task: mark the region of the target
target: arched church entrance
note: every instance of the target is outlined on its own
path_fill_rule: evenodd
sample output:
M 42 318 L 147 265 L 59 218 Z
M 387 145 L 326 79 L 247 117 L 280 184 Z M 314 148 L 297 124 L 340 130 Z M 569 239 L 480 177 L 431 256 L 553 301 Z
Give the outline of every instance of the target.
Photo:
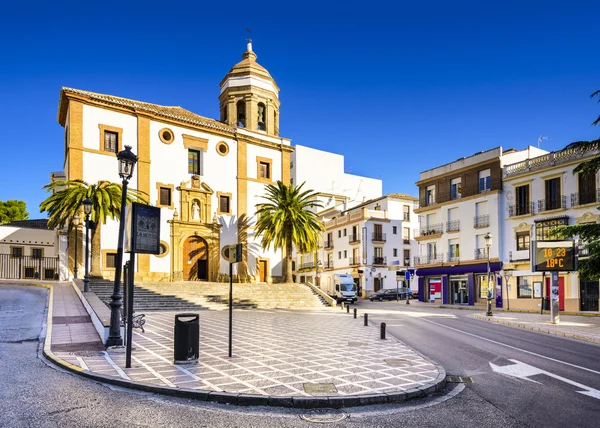
M 183 248 L 183 279 L 189 281 L 208 281 L 208 244 L 202 237 L 196 236 L 191 236 L 185 240 Z

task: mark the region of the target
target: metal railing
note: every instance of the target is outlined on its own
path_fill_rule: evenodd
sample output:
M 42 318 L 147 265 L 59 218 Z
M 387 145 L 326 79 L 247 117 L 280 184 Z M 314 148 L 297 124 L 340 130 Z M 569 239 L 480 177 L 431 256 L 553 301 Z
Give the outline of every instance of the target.
M 581 205 L 600 202 L 600 190 L 595 191 L 590 191 L 586 192 L 572 193 L 570 197 L 571 201 L 571 206 L 573 207 Z
M 308 263 L 304 263 L 300 264 L 300 269 L 308 269 L 315 268 L 315 263 L 313 262 L 306 262 Z
M 425 226 L 420 227 L 420 235 L 423 236 L 439 234 L 443 233 L 443 224 L 441 223 L 436 223 L 438 224 L 433 224 Z
M 456 262 L 460 261 L 460 257 L 458 252 L 452 252 L 452 251 L 447 253 L 446 260 L 448 262 Z
M 372 241 L 381 242 L 386 242 L 386 234 L 384 233 L 373 232 L 372 237 Z
M 535 205 L 533 201 L 529 203 L 521 204 L 509 205 L 509 217 L 511 217 L 523 215 L 534 214 L 534 209 Z
M 349 236 L 349 243 L 351 244 L 355 243 L 359 243 L 360 241 L 360 235 L 358 234 L 352 234 L 350 235 Z
M 408 221 L 410 220 L 410 213 L 406 212 L 403 212 L 403 220 Z
M 403 244 L 410 244 L 410 239 L 408 238 L 403 238 Z
M 30 279 L 55 280 L 59 280 L 59 261 L 58 257 L 40 257 L 26 256 L 14 257 L 10 254 L 0 254 L 0 278 L 5 279 Z
M 487 249 L 485 248 L 479 248 L 474 250 L 474 257 L 476 260 L 483 259 L 487 259 Z
M 512 164 L 504 166 L 503 171 L 503 176 L 508 177 L 525 172 L 531 171 L 553 165 L 559 165 L 584 156 L 588 153 L 595 151 L 593 150 L 585 150 L 581 148 L 572 148 L 550 153 L 530 159 Z
M 446 230 L 447 232 L 451 232 L 460 231 L 460 220 L 450 220 L 452 221 L 447 221 L 446 226 Z
M 386 265 L 386 257 L 379 257 L 375 256 L 377 257 L 373 257 L 373 265 Z
M 430 196 L 428 197 L 420 198 L 419 201 L 419 207 L 424 207 L 434 205 L 438 202 L 436 202 L 436 197 L 434 196 Z
M 473 218 L 474 222 L 474 224 L 473 222 L 474 227 L 485 227 L 489 226 L 489 214 L 485 215 L 476 216 Z
M 433 255 L 429 255 L 415 256 L 414 259 L 415 265 L 426 265 L 431 264 L 442 263 L 443 261 L 443 255 L 441 254 L 435 254 Z
M 361 264 L 360 260 L 362 259 L 358 258 L 351 257 L 350 259 L 349 257 L 349 264 L 350 266 L 359 265 Z
M 333 248 L 333 240 L 328 240 L 324 241 L 324 248 L 326 249 Z
M 410 258 L 405 258 L 404 261 L 404 265 L 405 267 L 409 267 L 410 265 Z
M 558 198 L 548 199 L 544 199 L 538 200 L 538 212 L 540 212 L 558 209 L 565 208 L 567 207 L 566 199 L 566 195 L 562 195 L 562 196 Z
M 323 269 L 333 269 L 334 267 L 333 261 L 326 261 L 323 266 Z

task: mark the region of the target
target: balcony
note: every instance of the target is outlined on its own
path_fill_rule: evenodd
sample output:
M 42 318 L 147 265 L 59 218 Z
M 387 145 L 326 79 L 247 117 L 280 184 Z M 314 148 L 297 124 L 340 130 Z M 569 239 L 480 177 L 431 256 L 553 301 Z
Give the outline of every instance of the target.
M 375 256 L 377 257 L 373 257 L 373 265 L 386 265 L 386 257 L 379 257 Z
M 453 221 L 448 221 L 446 224 L 446 231 L 449 232 L 455 232 L 460 231 L 460 220 L 451 220 Z
M 419 199 L 419 207 L 422 208 L 428 206 L 434 205 L 437 203 L 436 200 L 435 196 L 427 196 L 427 197 Z
M 352 244 L 360 243 L 360 235 L 358 234 L 352 234 L 350 235 L 349 236 L 349 243 Z
M 542 212 L 547 211 L 559 209 L 564 209 L 567 207 L 566 202 L 566 194 L 556 198 L 550 199 L 546 199 L 538 200 L 538 212 Z
M 431 255 L 415 256 L 414 259 L 415 265 L 425 265 L 432 264 L 441 263 L 443 262 L 443 258 L 442 254 L 435 254 Z
M 409 221 L 410 219 L 410 214 L 408 212 L 404 212 L 403 215 L 403 220 L 405 221 Z
M 509 205 L 509 217 L 519 216 L 524 215 L 534 214 L 534 202 L 530 202 L 530 203 L 511 205 Z
M 349 258 L 349 265 L 352 266 L 360 265 L 361 263 L 361 259 L 358 257 L 353 257 Z
M 521 250 L 509 251 L 509 260 L 510 262 L 517 261 L 522 261 L 529 260 L 530 256 L 530 250 L 528 249 L 525 249 Z
M 478 248 L 480 249 L 475 249 L 474 253 L 474 259 L 478 260 L 483 259 L 487 259 L 487 249 L 485 248 Z
M 409 267 L 410 265 L 410 258 L 405 258 L 404 261 L 404 265 L 405 267 Z
M 333 240 L 326 240 L 324 243 L 324 249 L 332 249 L 334 247 L 333 242 Z
M 532 171 L 550 166 L 554 166 L 566 163 L 576 159 L 580 159 L 588 155 L 593 154 L 594 149 L 586 150 L 579 148 L 572 148 L 550 153 L 513 164 L 507 165 L 503 168 L 503 175 L 505 178 L 518 175 L 527 172 Z
M 600 202 L 600 190 L 596 191 L 585 192 L 575 193 L 571 193 L 571 206 L 573 207 L 588 204 Z
M 308 263 L 304 263 L 300 264 L 300 268 L 298 269 L 302 270 L 307 269 L 311 269 L 315 268 L 315 263 L 313 262 L 306 262 Z
M 460 260 L 459 252 L 455 251 L 452 251 L 447 253 L 446 260 L 448 262 L 459 262 Z
M 403 237 L 403 244 L 410 244 L 410 239 L 405 237 L 404 239 Z
M 474 220 L 473 224 L 475 228 L 489 227 L 489 214 L 485 215 L 476 216 L 472 219 Z
M 433 224 L 425 226 L 421 226 L 420 231 L 420 235 L 421 237 L 426 236 L 442 234 L 443 232 L 443 224 L 441 223 L 436 223 L 438 224 Z
M 386 235 L 387 234 L 383 233 L 374 232 L 372 235 L 372 242 L 386 242 Z
M 334 266 L 333 261 L 326 261 L 323 266 L 323 269 L 326 270 L 330 270 L 334 268 Z
M 486 193 L 495 190 L 502 190 L 502 180 L 498 178 L 494 178 L 490 180 L 490 188 L 480 188 L 479 183 L 471 184 L 465 184 L 462 188 L 461 197 L 473 196 L 474 195 Z

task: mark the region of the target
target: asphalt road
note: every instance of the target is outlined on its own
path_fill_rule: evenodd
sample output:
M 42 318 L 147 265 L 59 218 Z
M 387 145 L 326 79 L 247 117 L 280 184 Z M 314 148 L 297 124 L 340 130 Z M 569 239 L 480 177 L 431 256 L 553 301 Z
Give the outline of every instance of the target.
M 530 427 L 552 427 L 556 426 L 585 427 L 597 425 L 600 412 L 600 346 L 571 339 L 488 322 L 473 318 L 471 310 L 452 310 L 426 307 L 393 302 L 360 302 L 360 313 L 367 312 L 371 321 L 377 323 L 386 322 L 389 332 L 413 348 L 441 364 L 449 375 L 469 377 L 474 381 L 465 385 L 467 389 L 506 414 Z M 587 391 L 588 396 L 577 391 Z
M 145 427 L 302 427 L 332 425 L 346 427 L 487 427 L 559 426 L 564 425 L 558 418 L 546 417 L 544 423 L 534 419 L 543 410 L 536 403 L 538 399 L 546 400 L 547 395 L 532 396 L 536 390 L 558 392 L 551 410 L 557 414 L 561 412 L 563 400 L 571 407 L 573 400 L 578 400 L 578 411 L 584 408 L 583 416 L 569 420 L 569 426 L 583 425 L 592 407 L 598 410 L 598 400 L 578 394 L 557 381 L 552 385 L 543 377 L 543 386 L 523 380 L 513 380 L 490 371 L 487 359 L 496 351 L 486 347 L 499 345 L 479 343 L 473 338 L 466 340 L 458 332 L 446 329 L 430 322 L 451 324 L 457 328 L 469 328 L 473 322 L 459 317 L 455 320 L 438 317 L 434 314 L 423 317 L 407 316 L 402 312 L 395 314 L 376 314 L 375 309 L 394 304 L 367 303 L 361 306 L 373 305 L 372 317 L 386 319 L 392 329 L 402 332 L 409 326 L 413 333 L 398 335 L 424 353 L 447 365 L 449 373 L 471 375 L 476 383 L 451 387 L 436 396 L 399 405 L 376 406 L 341 410 L 305 411 L 288 409 L 250 408 L 220 405 L 111 388 L 56 368 L 40 357 L 38 337 L 45 316 L 46 290 L 34 287 L 23 287 L 0 284 L 0 411 L 0 427 L 114 427 L 126 426 Z M 333 419 L 345 417 L 342 421 L 325 424 L 306 421 L 303 417 Z M 521 361 L 537 364 L 538 359 L 516 354 Z M 503 336 L 519 344 L 511 330 Z M 595 374 L 589 373 L 583 383 L 590 384 Z M 564 341 L 556 347 L 571 345 L 572 341 Z M 571 369 L 564 369 L 564 375 L 572 376 Z M 504 362 L 496 357 L 497 364 Z

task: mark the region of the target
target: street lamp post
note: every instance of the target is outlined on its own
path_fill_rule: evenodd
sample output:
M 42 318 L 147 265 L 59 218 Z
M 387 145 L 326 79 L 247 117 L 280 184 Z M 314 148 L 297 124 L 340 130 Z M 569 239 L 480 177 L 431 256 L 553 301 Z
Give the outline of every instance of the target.
M 487 311 L 486 316 L 493 316 L 492 309 L 492 288 L 490 282 L 490 249 L 492 241 L 492 236 L 489 232 L 484 236 L 487 254 L 487 279 L 488 283 L 487 300 Z
M 131 152 L 131 146 L 125 146 L 125 150 L 121 151 L 117 155 L 119 171 L 119 175 L 122 179 L 122 194 L 120 210 L 120 219 L 115 271 L 114 287 L 110 302 L 111 312 L 109 334 L 106 343 L 107 346 L 122 346 L 123 342 L 121 335 L 120 326 L 121 322 L 120 311 L 122 304 L 122 297 L 120 293 L 120 284 L 123 260 L 123 244 L 125 224 L 125 209 L 127 197 L 127 188 L 128 182 L 131 177 L 138 158 L 135 154 Z
M 508 270 L 505 270 L 504 279 L 505 277 L 506 290 L 507 306 L 507 310 L 511 311 L 510 310 L 510 306 L 509 293 L 510 287 L 509 282 L 511 275 L 512 277 L 512 272 Z
M 84 287 L 84 292 L 89 292 L 89 236 L 90 216 L 92 209 L 93 202 L 89 198 L 83 201 L 84 212 L 86 217 L 85 218 L 85 264 Z
M 74 279 L 78 279 L 78 228 L 79 230 L 80 219 L 78 215 L 76 215 L 73 219 L 73 223 L 75 227 L 75 239 L 74 260 L 74 267 L 73 271 L 74 275 Z

